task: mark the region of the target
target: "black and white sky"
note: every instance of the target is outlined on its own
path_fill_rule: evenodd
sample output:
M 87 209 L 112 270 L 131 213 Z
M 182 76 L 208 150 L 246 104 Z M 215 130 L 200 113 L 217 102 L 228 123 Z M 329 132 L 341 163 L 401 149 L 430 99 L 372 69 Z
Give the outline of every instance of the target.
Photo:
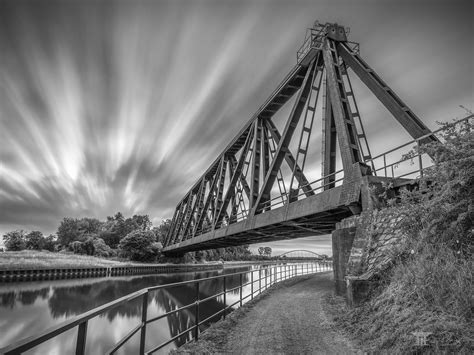
M 305 31 L 314 21 L 339 23 L 351 28 L 350 39 L 361 44 L 361 55 L 430 128 L 436 128 L 436 122 L 464 116 L 466 112 L 459 105 L 473 109 L 473 19 L 473 2 L 460 0 L 263 0 L 75 1 L 8 1 L 0 0 L 0 235 L 14 229 L 37 229 L 47 233 L 54 232 L 63 216 L 103 218 L 120 210 L 124 215 L 149 214 L 156 225 L 164 218 L 170 218 L 177 202 L 252 115 L 295 63 L 297 50 L 303 41 Z M 399 144 L 408 137 L 394 120 L 382 118 L 367 89 L 357 96 L 371 145 L 378 150 Z

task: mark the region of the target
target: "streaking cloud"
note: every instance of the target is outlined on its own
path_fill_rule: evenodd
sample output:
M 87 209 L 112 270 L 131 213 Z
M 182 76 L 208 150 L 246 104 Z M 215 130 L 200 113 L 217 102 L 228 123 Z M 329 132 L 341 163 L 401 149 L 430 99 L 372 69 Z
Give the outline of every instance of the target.
M 54 231 L 63 216 L 92 216 L 103 218 L 120 210 L 126 215 L 136 213 L 148 214 L 156 221 L 170 217 L 177 202 L 263 102 L 295 62 L 295 54 L 303 38 L 304 31 L 314 20 L 343 22 L 353 28 L 353 33 L 367 33 L 366 24 L 393 16 L 414 21 L 418 10 L 414 7 L 400 7 L 399 13 L 380 14 L 384 6 L 362 1 L 359 16 L 355 21 L 353 14 L 340 8 L 344 2 L 333 7 L 310 0 L 291 3 L 277 1 L 169 1 L 48 1 L 34 2 L 2 1 L 0 7 L 0 234 L 16 228 L 39 229 L 46 233 Z M 469 104 L 466 100 L 472 93 L 472 82 L 458 73 L 472 70 L 472 64 L 459 51 L 468 49 L 458 48 L 446 32 L 444 50 L 433 60 L 446 64 L 455 52 L 460 56 L 458 68 L 440 78 L 443 85 L 456 79 L 456 86 L 443 101 L 452 105 Z M 418 72 L 429 78 L 440 71 L 436 65 L 423 62 L 412 69 L 407 77 L 399 67 L 396 92 L 405 87 L 416 91 L 420 84 L 410 79 Z M 442 7 L 433 6 L 427 16 L 442 18 L 447 24 L 456 22 L 458 39 L 470 33 L 463 20 L 466 16 L 461 6 L 451 14 Z M 410 102 L 436 103 L 438 108 L 443 105 L 433 89 L 422 87 L 420 96 Z M 395 66 L 397 62 L 383 50 L 378 50 L 367 60 L 373 63 L 388 61 Z M 364 40 L 383 44 L 388 40 L 373 34 Z M 426 52 L 414 34 L 410 39 L 411 46 Z M 384 124 L 375 120 L 367 131 L 381 129 Z M 425 113 L 433 114 L 435 108 L 433 103 Z M 431 18 L 425 25 L 434 28 Z M 444 117 L 432 117 L 429 123 Z M 357 97 L 363 103 L 366 97 Z

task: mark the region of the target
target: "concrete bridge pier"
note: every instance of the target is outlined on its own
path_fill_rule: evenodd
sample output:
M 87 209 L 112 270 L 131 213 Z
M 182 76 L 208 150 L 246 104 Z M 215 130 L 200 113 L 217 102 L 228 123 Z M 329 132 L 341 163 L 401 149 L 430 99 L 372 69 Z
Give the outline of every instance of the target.
M 401 242 L 404 237 L 402 230 L 398 227 L 401 221 L 400 217 L 391 214 L 390 210 L 379 210 L 386 205 L 386 199 L 397 197 L 401 188 L 411 189 L 417 183 L 410 179 L 393 179 L 369 176 L 364 176 L 361 181 L 361 214 L 346 218 L 337 223 L 335 229 L 332 233 L 333 267 L 336 294 L 345 296 L 349 305 L 355 305 L 366 299 L 376 283 L 377 276 L 390 265 L 394 250 Z

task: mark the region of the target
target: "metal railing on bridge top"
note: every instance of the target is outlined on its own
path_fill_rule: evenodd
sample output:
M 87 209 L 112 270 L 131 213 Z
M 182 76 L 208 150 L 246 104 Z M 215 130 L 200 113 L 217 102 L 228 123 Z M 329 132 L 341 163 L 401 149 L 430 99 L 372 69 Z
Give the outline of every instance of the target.
M 198 339 L 199 335 L 208 324 L 218 316 L 223 318 L 236 307 L 240 307 L 247 301 L 267 290 L 270 286 L 293 277 L 332 270 L 332 261 L 320 261 L 309 263 L 287 264 L 268 266 L 258 269 L 181 282 L 150 287 L 142 289 L 96 308 L 36 335 L 26 338 L 0 349 L 0 354 L 20 354 L 29 350 L 72 329 L 77 328 L 77 337 L 75 349 L 76 354 L 86 354 L 88 321 L 126 303 L 141 299 L 142 306 L 141 313 L 141 322 L 131 330 L 106 353 L 115 354 L 134 335 L 140 331 L 139 354 L 152 354 L 163 348 L 174 341 L 186 335 L 191 334 L 191 339 Z M 189 310 L 194 313 L 194 323 L 178 334 L 146 351 L 145 349 L 147 325 L 157 321 Z M 148 312 L 149 293 L 186 285 L 194 287 L 195 301 L 162 314 L 149 318 Z M 199 305 L 211 300 L 215 300 L 223 302 L 223 308 L 204 319 L 200 319 Z M 222 280 L 222 290 L 204 298 L 200 298 L 200 284 L 210 280 Z M 238 286 L 227 288 L 226 279 L 236 276 L 240 277 Z M 231 304 L 227 305 L 227 293 L 238 293 L 239 299 Z M 243 288 L 250 285 L 250 293 L 244 296 Z M 244 282 L 244 275 L 250 274 L 250 281 Z

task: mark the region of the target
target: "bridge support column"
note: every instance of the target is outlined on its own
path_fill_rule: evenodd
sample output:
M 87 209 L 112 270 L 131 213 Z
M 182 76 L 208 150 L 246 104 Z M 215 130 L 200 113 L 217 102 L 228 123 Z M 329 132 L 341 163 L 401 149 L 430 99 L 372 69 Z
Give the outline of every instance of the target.
M 339 295 L 346 295 L 346 284 L 345 277 L 347 274 L 347 266 L 351 253 L 352 247 L 356 232 L 356 228 L 355 223 L 351 223 L 351 219 L 348 219 L 336 224 L 337 229 L 332 232 L 333 267 L 334 276 L 336 292 Z

